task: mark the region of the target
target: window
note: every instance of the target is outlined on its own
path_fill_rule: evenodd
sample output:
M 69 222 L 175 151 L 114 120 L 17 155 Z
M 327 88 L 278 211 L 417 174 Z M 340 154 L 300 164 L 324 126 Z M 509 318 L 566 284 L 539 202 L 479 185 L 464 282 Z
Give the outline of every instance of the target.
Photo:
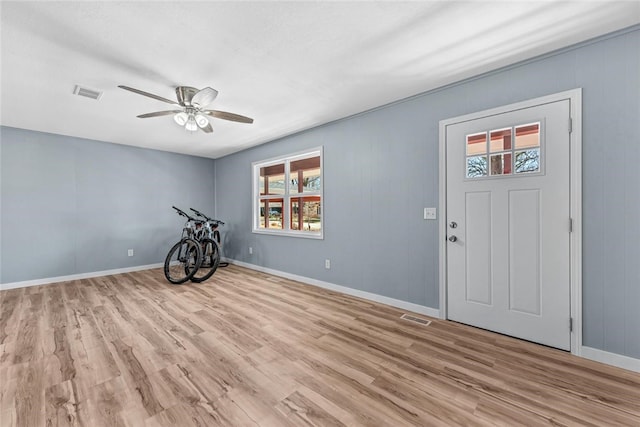
M 253 221 L 253 232 L 272 234 L 279 234 L 302 237 L 323 238 L 322 217 L 322 199 L 323 195 L 322 166 L 322 148 L 281 158 L 253 163 L 254 206 Z
M 466 178 L 478 178 L 490 176 L 522 175 L 528 173 L 541 172 L 540 139 L 540 123 L 531 123 L 508 128 L 492 130 L 485 132 L 471 134 L 466 136 Z

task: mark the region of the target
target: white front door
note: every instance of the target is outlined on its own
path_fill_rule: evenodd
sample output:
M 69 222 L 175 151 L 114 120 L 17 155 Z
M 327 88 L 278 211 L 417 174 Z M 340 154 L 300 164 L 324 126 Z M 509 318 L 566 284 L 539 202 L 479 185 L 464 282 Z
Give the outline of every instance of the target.
M 449 319 L 566 350 L 570 347 L 570 100 L 562 100 L 446 126 L 447 280 L 447 310 Z

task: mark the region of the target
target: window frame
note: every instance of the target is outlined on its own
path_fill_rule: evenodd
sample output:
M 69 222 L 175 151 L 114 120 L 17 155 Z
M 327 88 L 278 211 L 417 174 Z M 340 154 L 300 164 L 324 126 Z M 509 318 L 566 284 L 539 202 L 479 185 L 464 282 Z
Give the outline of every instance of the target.
M 252 170 L 252 233 L 282 236 L 316 239 L 324 239 L 324 177 L 323 146 L 264 160 L 252 162 L 251 166 Z M 293 161 L 316 157 L 320 157 L 320 190 L 306 193 L 291 193 L 290 165 Z M 320 197 L 320 221 L 321 227 L 319 232 L 296 230 L 291 229 L 291 208 L 293 200 L 307 197 Z M 284 163 L 284 179 L 285 185 L 284 194 L 277 194 L 266 196 L 260 194 L 260 168 L 272 166 Z M 282 229 L 260 228 L 260 216 L 259 212 L 261 200 L 275 199 L 282 200 Z M 268 220 L 267 214 L 264 220 Z

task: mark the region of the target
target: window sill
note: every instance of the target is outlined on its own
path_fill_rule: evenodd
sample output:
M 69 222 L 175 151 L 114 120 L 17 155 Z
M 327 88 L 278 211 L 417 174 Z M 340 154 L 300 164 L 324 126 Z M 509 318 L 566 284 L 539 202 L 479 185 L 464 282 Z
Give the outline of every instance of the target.
M 252 232 L 256 234 L 260 234 L 276 236 L 289 237 L 304 238 L 309 239 L 324 240 L 323 232 L 313 233 L 301 231 L 294 231 L 290 230 L 284 231 L 280 230 L 276 231 L 272 231 L 263 229 L 253 229 Z

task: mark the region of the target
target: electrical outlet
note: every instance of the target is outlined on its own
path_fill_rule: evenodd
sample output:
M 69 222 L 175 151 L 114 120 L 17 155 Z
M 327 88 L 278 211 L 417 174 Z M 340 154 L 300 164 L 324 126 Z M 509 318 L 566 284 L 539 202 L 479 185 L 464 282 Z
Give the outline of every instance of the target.
M 436 208 L 424 208 L 424 219 L 427 220 L 433 220 L 437 219 L 437 213 Z
M 253 254 L 253 248 L 251 247 L 249 247 L 249 254 Z
M 326 269 L 330 269 L 331 268 L 330 259 L 326 259 L 325 262 L 325 267 Z
M 128 256 L 131 257 L 134 255 L 134 250 L 132 249 L 128 249 Z

